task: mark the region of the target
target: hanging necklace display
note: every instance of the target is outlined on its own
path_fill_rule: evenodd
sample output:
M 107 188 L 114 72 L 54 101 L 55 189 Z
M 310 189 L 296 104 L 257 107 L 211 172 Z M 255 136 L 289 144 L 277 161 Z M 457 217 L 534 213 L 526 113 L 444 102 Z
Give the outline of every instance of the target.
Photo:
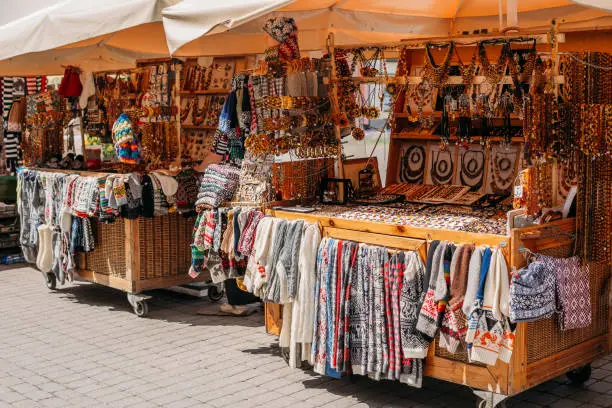
M 433 184 L 440 185 L 451 184 L 454 171 L 454 167 L 451 150 L 446 150 L 432 151 L 431 177 Z
M 510 146 L 512 139 L 511 115 L 514 111 L 514 107 L 512 95 L 507 91 L 502 94 L 496 107 L 496 112 L 497 116 L 503 118 L 503 123 L 501 131 L 502 141 L 502 146 Z
M 354 70 L 356 61 L 359 61 L 360 65 L 360 73 L 362 77 L 367 78 L 372 78 L 378 75 L 379 71 L 376 67 L 377 61 L 381 58 L 382 52 L 382 48 L 375 48 L 373 53 L 369 58 L 365 56 L 364 48 L 359 48 L 354 50 L 353 51 L 353 72 Z
M 477 66 L 476 65 L 477 56 L 478 52 L 478 48 L 475 48 L 471 59 L 469 65 L 465 66 L 456 47 L 455 52 L 458 62 L 458 66 L 462 79 L 462 81 L 465 87 L 464 92 L 466 94 L 470 94 L 471 89 L 474 79 L 476 71 Z
M 466 150 L 460 153 L 460 177 L 461 185 L 468 186 L 470 187 L 470 191 L 479 191 L 484 183 L 485 155 L 483 150 Z
M 479 92 L 476 98 L 476 116 L 480 121 L 480 144 L 488 149 L 490 146 L 490 142 L 489 138 L 491 131 L 491 123 L 492 111 L 488 94 L 482 92 L 483 84 L 479 85 Z
M 204 101 L 204 106 L 200 108 L 200 100 L 196 98 L 193 103 L 192 116 L 192 122 L 194 126 L 201 126 L 204 122 L 208 109 L 206 101 Z
M 522 100 L 526 87 L 529 83 L 534 71 L 537 56 L 536 49 L 536 42 L 534 38 L 532 47 L 526 50 L 512 50 L 508 44 L 507 48 L 508 58 L 507 58 L 510 74 L 514 87 L 512 95 L 514 99 L 514 107 L 519 117 L 522 118 L 522 113 L 520 112 L 523 106 Z M 527 57 L 523 56 L 527 53 Z
M 423 73 L 423 78 L 428 80 L 434 87 L 440 87 L 445 85 L 448 79 L 451 58 L 454 52 L 455 44 L 453 41 L 445 44 L 437 44 L 425 43 L 425 57 Z M 442 63 L 438 66 L 435 62 L 431 52 L 432 48 L 442 49 L 444 48 L 448 48 L 447 53 Z
M 507 62 L 508 43 L 504 41 L 502 48 L 497 64 L 491 64 L 486 51 L 485 44 L 495 44 L 499 41 L 491 42 L 481 41 L 478 45 L 478 51 L 481 67 L 488 83 L 493 86 L 497 85 L 501 80 L 506 70 Z
M 424 146 L 414 144 L 408 147 L 405 152 L 400 152 L 400 171 L 399 178 L 401 182 L 417 184 L 423 184 L 425 172 L 426 152 Z
M 415 86 L 412 95 L 412 99 L 414 100 L 417 107 L 417 115 L 418 121 L 421 127 L 425 129 L 430 129 L 433 125 L 433 119 L 431 115 L 425 116 L 423 110 L 425 106 L 430 106 L 432 102 L 432 96 L 433 90 L 431 84 L 425 79 Z
M 453 98 L 452 94 L 449 90 L 445 88 L 445 94 L 443 100 L 443 106 L 440 125 L 441 148 L 444 150 L 448 149 L 450 142 L 452 131 L 451 127 L 454 121 L 455 114 L 457 109 L 457 101 Z
M 457 102 L 458 112 L 458 135 L 457 146 L 465 149 L 469 149 L 469 144 L 472 142 L 470 134 L 471 130 L 472 110 L 471 112 L 471 99 L 466 93 L 462 93 L 459 97 Z

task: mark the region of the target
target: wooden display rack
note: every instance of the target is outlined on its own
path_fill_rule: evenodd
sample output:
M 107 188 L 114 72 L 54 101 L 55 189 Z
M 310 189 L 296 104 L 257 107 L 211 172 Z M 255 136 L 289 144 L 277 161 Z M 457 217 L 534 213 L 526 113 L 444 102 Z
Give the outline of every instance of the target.
M 554 318 L 528 323 L 517 324 L 514 351 L 509 365 L 500 361 L 494 366 L 468 363 L 466 352 L 451 354 L 439 348 L 436 341 L 430 348 L 424 366 L 424 375 L 468 386 L 493 406 L 506 397 L 514 395 L 577 368 L 585 366 L 607 354 L 612 344 L 612 338 L 609 332 L 607 281 L 609 272 L 605 265 L 591 265 L 591 298 L 593 314 L 593 324 L 588 328 L 563 332 Z M 569 256 L 573 242 L 569 237 L 575 232 L 575 219 L 567 219 L 540 226 L 534 226 L 512 230 L 509 236 L 418 228 L 363 221 L 346 220 L 337 218 L 276 210 L 268 212 L 273 216 L 289 220 L 300 219 L 319 224 L 325 236 L 399 249 L 416 250 L 425 261 L 431 240 L 448 240 L 457 244 L 468 243 L 477 245 L 500 246 L 511 272 L 525 265 L 524 248 L 546 254 L 560 256 Z M 266 320 L 274 320 L 272 316 L 267 316 Z M 269 326 L 281 326 L 277 323 Z M 551 230 L 556 234 L 550 235 Z

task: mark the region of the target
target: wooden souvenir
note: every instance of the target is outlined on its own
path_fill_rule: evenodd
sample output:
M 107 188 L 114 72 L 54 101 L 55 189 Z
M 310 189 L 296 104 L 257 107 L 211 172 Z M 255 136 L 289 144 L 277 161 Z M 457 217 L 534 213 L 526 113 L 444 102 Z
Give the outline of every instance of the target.
M 382 186 L 377 159 L 375 156 L 370 158 L 366 158 L 348 159 L 343 162 L 345 178 L 350 179 L 354 188 L 356 189 L 360 186 L 359 179 L 359 172 L 365 169 L 367 165 L 371 166 L 373 173 L 373 190 L 379 190 Z

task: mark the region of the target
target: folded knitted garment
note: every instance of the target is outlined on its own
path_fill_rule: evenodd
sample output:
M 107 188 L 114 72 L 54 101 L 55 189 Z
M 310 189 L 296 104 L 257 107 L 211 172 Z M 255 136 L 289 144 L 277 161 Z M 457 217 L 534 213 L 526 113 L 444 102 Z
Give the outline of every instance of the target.
M 509 295 L 510 319 L 514 322 L 527 322 L 547 318 L 553 315 L 556 309 L 555 300 L 555 289 L 556 281 L 554 273 L 546 269 L 545 265 L 541 262 L 533 262 L 528 267 L 520 269 L 512 278 Z
M 203 205 L 213 207 L 218 207 L 223 203 L 231 200 L 238 185 L 239 179 L 239 170 L 233 166 L 213 164 L 206 169 L 203 175 L 200 185 L 196 202 L 196 206 Z
M 582 265 L 579 258 L 576 256 L 569 258 L 556 258 L 537 254 L 537 260 L 543 262 L 549 275 L 553 272 L 556 276 L 556 292 L 561 312 L 560 324 L 562 330 L 567 330 L 587 327 L 591 324 L 592 318 L 592 313 L 590 293 L 590 277 L 588 265 Z

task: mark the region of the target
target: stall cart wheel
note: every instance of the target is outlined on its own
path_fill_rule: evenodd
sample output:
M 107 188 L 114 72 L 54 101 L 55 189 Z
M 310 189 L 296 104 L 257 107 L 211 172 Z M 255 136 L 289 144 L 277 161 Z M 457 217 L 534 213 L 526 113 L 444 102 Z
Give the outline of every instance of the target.
M 477 404 L 477 408 L 505 408 L 506 405 L 504 400 L 508 397 L 506 395 L 494 393 L 495 392 L 477 390 L 473 390 L 473 392 L 480 400 Z
M 137 301 L 133 307 L 134 313 L 139 317 L 144 317 L 148 314 L 149 310 L 148 309 L 148 305 L 146 300 L 140 300 L 142 301 Z
M 212 285 L 208 287 L 208 296 L 211 301 L 216 302 L 217 302 L 223 298 L 224 292 L 223 285 L 221 284 L 219 285 Z
M 135 314 L 139 317 L 145 317 L 149 312 L 147 300 L 151 298 L 151 296 L 141 294 L 137 294 L 127 293 L 128 301 L 132 307 Z
M 592 371 L 591 364 L 586 365 L 570 371 L 566 373 L 567 378 L 571 381 L 572 384 L 577 385 L 581 385 L 587 381 L 588 381 L 591 376 Z
M 51 290 L 55 290 L 57 285 L 57 281 L 56 277 L 54 273 L 49 272 L 44 274 L 45 276 L 46 286 Z

